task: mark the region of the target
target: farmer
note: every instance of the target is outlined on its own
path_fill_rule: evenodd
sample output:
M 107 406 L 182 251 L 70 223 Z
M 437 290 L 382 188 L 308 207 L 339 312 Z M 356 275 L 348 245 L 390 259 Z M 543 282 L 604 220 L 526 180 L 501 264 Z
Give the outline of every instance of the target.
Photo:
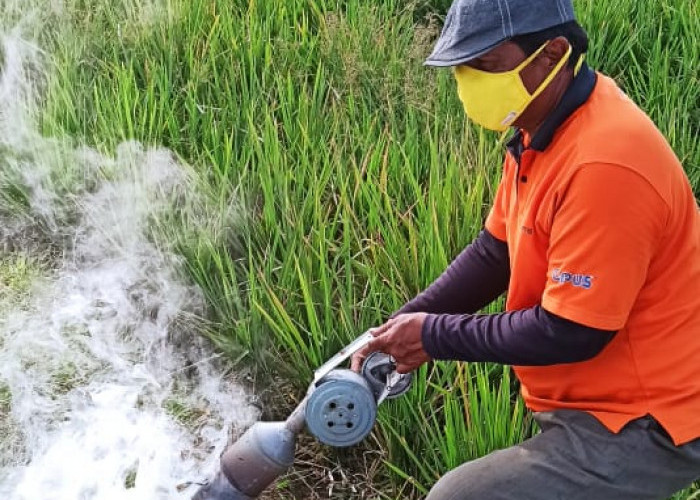
M 505 156 L 502 178 L 482 233 L 462 251 L 437 280 L 374 331 L 376 339 L 351 362 L 356 371 L 367 353 L 379 350 L 395 356 L 399 372 L 410 372 L 431 359 L 495 362 L 514 365 L 524 399 L 542 431 L 523 443 L 459 466 L 437 481 L 427 500 L 460 499 L 663 499 L 700 477 L 700 217 L 691 186 L 677 157 L 650 119 L 610 79 L 586 66 L 587 35 L 575 20 L 571 0 L 455 0 L 449 11 L 440 37 L 426 65 L 452 68 L 466 115 L 480 126 L 498 131 L 514 128 Z M 475 314 L 507 290 L 506 313 Z

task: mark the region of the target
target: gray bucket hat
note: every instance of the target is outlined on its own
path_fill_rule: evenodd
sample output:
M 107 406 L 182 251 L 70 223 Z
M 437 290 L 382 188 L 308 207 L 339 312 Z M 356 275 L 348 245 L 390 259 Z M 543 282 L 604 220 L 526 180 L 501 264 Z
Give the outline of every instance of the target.
M 572 0 L 454 0 L 447 14 L 441 34 L 432 52 L 424 64 L 437 67 L 456 66 L 482 55 L 506 40 L 518 35 L 540 31 L 575 19 Z

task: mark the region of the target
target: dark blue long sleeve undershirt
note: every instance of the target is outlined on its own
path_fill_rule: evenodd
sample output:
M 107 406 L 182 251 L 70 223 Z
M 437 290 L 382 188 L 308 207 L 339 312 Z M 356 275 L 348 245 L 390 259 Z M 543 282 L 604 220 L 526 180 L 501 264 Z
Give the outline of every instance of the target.
M 426 289 L 393 315 L 414 312 L 429 312 L 423 327 L 422 336 L 424 349 L 432 358 L 471 361 L 486 361 L 525 366 L 547 365 L 583 361 L 597 355 L 613 337 L 615 332 L 596 329 L 559 317 L 538 306 L 528 309 L 495 314 L 473 314 L 506 291 L 510 275 L 510 268 L 507 245 L 484 230 L 448 267 L 443 274 Z

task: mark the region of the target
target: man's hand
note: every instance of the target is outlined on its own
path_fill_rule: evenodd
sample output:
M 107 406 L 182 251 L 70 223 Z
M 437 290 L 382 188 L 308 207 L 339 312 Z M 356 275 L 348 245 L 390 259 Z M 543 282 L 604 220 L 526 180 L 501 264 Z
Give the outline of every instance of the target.
M 366 356 L 373 352 L 378 351 L 391 355 L 396 360 L 398 373 L 409 373 L 431 359 L 423 348 L 421 332 L 427 313 L 410 313 L 396 316 L 380 326 L 372 330 L 372 335 L 376 338 L 362 349 L 353 355 L 351 361 L 351 367 L 353 371 L 359 372 Z

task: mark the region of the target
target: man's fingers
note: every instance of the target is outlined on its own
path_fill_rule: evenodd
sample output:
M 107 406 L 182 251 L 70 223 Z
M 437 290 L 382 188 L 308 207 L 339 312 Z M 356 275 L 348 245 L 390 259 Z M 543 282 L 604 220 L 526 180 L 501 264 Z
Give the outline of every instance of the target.
M 386 349 L 391 345 L 391 339 L 390 335 L 391 329 L 389 328 L 380 335 L 375 337 L 366 347 L 369 352 L 382 351 L 380 352 L 390 353 Z
M 407 364 L 399 363 L 396 368 L 397 373 L 402 374 L 406 374 L 412 372 L 414 368 L 413 366 Z
M 370 329 L 371 332 L 374 337 L 377 337 L 381 335 L 389 329 L 393 324 L 394 321 L 395 320 L 391 319 L 377 327 Z
M 369 344 L 352 355 L 351 360 L 351 370 L 358 372 L 360 371 L 362 363 L 366 357 L 371 351 L 368 349 L 371 344 Z
M 375 338 L 364 347 L 355 353 L 351 358 L 351 370 L 357 372 L 361 371 L 361 367 L 364 360 L 370 353 L 377 351 L 383 352 L 390 354 L 390 349 L 393 347 L 392 344 L 391 332 L 396 322 L 394 317 L 378 327 L 370 329 L 370 331 Z

